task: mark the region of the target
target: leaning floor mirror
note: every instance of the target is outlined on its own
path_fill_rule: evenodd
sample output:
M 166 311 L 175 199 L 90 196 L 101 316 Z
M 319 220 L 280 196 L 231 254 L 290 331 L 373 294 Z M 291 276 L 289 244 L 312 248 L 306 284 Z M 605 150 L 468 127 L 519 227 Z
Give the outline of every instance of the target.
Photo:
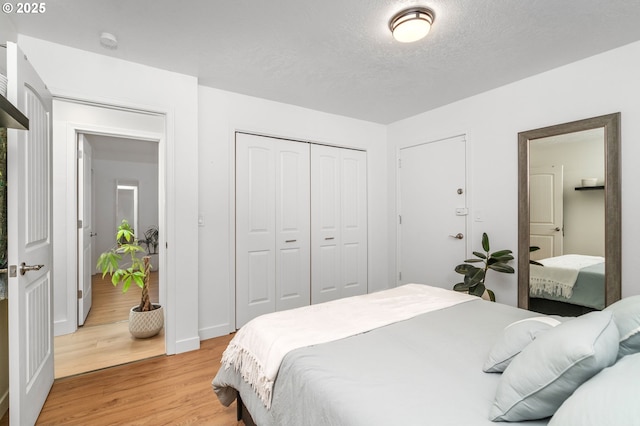
M 519 241 L 518 246 L 518 307 L 548 314 L 578 315 L 594 310 L 600 310 L 621 298 L 621 273 L 620 140 L 620 112 L 602 116 L 520 132 L 518 138 Z

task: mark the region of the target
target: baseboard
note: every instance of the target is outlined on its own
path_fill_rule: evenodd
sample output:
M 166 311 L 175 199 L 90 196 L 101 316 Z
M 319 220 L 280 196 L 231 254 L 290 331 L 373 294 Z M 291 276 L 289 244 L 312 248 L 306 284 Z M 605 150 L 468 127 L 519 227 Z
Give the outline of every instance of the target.
M 235 331 L 231 325 L 227 323 L 228 324 L 222 324 L 208 327 L 199 329 L 200 340 L 207 340 L 213 338 L 227 335 L 232 332 Z
M 175 354 L 177 354 L 200 349 L 200 337 L 194 337 L 192 338 L 176 341 L 175 350 Z
M 54 335 L 55 337 L 68 334 L 74 333 L 77 329 L 77 322 L 66 320 L 59 320 L 54 322 Z
M 5 415 L 9 408 L 9 390 L 7 389 L 0 399 L 0 418 L 1 418 Z

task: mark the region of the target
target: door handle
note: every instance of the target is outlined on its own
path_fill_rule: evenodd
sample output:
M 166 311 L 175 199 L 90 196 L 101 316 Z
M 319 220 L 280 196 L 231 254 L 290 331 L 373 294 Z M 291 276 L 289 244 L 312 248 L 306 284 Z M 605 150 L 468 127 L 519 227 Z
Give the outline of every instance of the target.
M 26 272 L 31 271 L 37 271 L 41 269 L 41 268 L 45 266 L 41 264 L 39 265 L 26 265 L 25 262 L 22 262 L 19 269 L 20 275 L 25 275 Z
M 293 240 L 285 240 L 285 243 L 292 243 L 298 241 L 295 239 L 291 239 Z
M 90 232 L 89 236 L 92 237 L 96 236 L 99 234 L 91 232 Z
M 562 229 L 560 227 L 556 227 L 555 229 L 554 227 L 554 231 L 558 232 Z
M 325 240 L 334 240 L 334 237 L 325 237 Z
M 462 233 L 458 233 L 455 235 L 449 235 L 450 237 L 461 240 L 462 238 L 463 240 L 464 236 Z

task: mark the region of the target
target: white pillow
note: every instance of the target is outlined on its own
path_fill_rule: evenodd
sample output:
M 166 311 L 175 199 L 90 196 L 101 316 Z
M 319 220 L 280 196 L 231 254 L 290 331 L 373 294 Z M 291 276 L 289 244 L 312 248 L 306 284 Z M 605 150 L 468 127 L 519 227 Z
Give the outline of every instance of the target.
M 619 359 L 626 355 L 640 352 L 640 295 L 623 298 L 606 308 L 605 311 L 609 311 L 613 313 L 614 319 L 619 330 L 620 336 L 620 344 L 618 358 Z
M 541 334 L 517 355 L 504 372 L 498 385 L 495 400 L 490 412 L 489 419 L 495 421 L 520 421 L 550 417 L 576 388 L 603 369 L 613 364 L 617 358 L 619 334 L 611 312 L 595 311 L 565 322 Z
M 640 425 L 640 352 L 620 359 L 616 364 L 603 370 L 578 388 L 560 407 L 549 422 L 548 426 L 597 426 L 606 425 L 625 426 Z
M 503 372 L 515 356 L 519 354 L 522 350 L 534 340 L 539 333 L 546 331 L 560 324 L 559 320 L 549 317 L 533 317 L 517 321 L 507 326 L 504 330 L 500 338 L 493 347 L 483 367 L 483 372 Z

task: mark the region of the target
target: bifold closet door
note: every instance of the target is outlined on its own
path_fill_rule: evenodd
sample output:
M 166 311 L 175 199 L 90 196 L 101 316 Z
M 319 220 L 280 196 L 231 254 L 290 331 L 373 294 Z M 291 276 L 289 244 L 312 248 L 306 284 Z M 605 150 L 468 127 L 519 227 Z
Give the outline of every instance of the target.
M 309 144 L 253 135 L 238 133 L 236 137 L 236 327 L 240 327 L 253 318 L 261 314 L 308 305 L 310 301 L 310 251 Z
M 319 145 L 311 145 L 311 230 L 312 274 L 311 283 L 312 303 L 319 303 L 344 297 L 358 295 L 367 293 L 367 212 L 366 189 L 366 152 Z

